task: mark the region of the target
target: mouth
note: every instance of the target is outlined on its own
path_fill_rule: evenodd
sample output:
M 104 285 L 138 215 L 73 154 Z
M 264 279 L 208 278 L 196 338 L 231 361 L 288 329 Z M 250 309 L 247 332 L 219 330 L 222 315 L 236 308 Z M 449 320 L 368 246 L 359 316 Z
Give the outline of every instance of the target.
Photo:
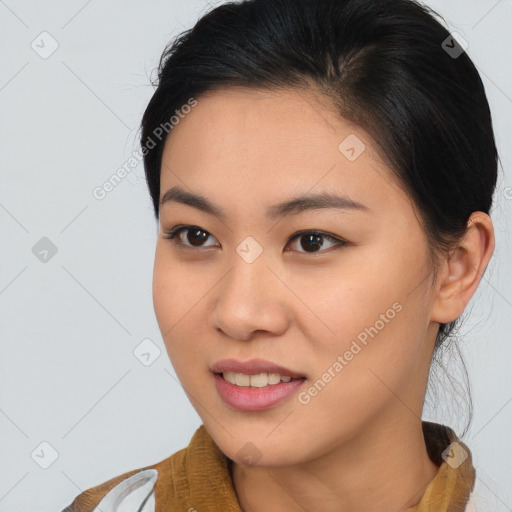
M 277 376 L 281 379 L 295 379 L 306 378 L 305 375 L 280 365 L 261 359 L 253 359 L 246 361 L 241 361 L 233 359 L 224 359 L 215 363 L 210 369 L 214 374 L 222 374 L 230 383 L 234 373 L 237 382 L 232 382 L 238 385 L 250 386 L 247 378 L 259 376 L 258 378 L 254 378 L 254 387 L 262 387 L 260 383 L 264 381 L 266 386 L 269 383 L 278 383 Z M 266 375 L 270 381 L 266 383 L 262 375 Z
M 292 377 L 288 375 L 282 375 L 278 373 L 270 373 L 264 372 L 256 374 L 250 374 L 252 375 L 230 371 L 224 372 L 215 372 L 213 373 L 231 384 L 240 387 L 260 388 L 278 385 L 282 383 L 286 383 L 297 380 L 305 380 L 305 377 Z
M 210 369 L 213 374 L 216 388 L 220 396 L 228 406 L 234 409 L 244 411 L 261 411 L 275 406 L 297 392 L 307 379 L 304 375 L 268 361 L 254 359 L 244 362 L 231 359 L 219 361 Z

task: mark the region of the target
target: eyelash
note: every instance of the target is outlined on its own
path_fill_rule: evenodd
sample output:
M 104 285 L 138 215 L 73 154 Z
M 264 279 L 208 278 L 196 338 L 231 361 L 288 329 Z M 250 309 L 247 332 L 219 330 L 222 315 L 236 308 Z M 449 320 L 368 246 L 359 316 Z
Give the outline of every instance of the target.
M 192 249 L 210 248 L 216 246 L 207 246 L 205 247 L 188 245 L 174 240 L 181 232 L 193 229 L 196 229 L 208 234 L 208 235 L 213 236 L 207 231 L 198 226 L 192 225 L 179 225 L 168 231 L 164 231 L 165 235 L 163 238 L 172 240 L 175 245 L 187 249 L 185 250 Z M 329 241 L 335 243 L 334 248 L 339 248 L 348 245 L 348 242 L 342 239 L 318 230 L 303 230 L 292 235 L 288 240 L 287 245 L 295 239 L 307 234 L 318 235 Z M 325 251 L 320 250 L 311 252 L 303 251 L 294 251 L 303 254 L 319 254 Z

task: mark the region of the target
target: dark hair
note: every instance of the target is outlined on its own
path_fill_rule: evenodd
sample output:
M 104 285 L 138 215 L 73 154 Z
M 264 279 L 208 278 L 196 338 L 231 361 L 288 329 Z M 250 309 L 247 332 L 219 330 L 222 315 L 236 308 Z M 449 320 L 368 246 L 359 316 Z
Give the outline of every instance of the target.
M 296 88 L 319 91 L 342 116 L 363 128 L 377 144 L 381 156 L 410 195 L 419 213 L 418 218 L 427 236 L 435 282 L 438 254 L 447 253 L 466 232 L 468 218 L 474 210 L 489 213 L 496 184 L 498 159 L 489 107 L 482 82 L 474 65 L 459 43 L 435 18 L 435 11 L 412 0 L 247 0 L 222 4 L 204 15 L 192 29 L 182 32 L 163 50 L 158 69 L 157 88 L 144 113 L 141 125 L 141 144 L 156 138 L 155 146 L 143 155 L 146 177 L 157 220 L 159 215 L 160 169 L 165 138 L 154 137 L 156 128 L 169 125 L 169 118 L 192 97 L 196 98 L 206 91 L 233 86 L 267 89 Z M 436 351 L 457 325 L 455 321 L 440 326 L 435 346 Z

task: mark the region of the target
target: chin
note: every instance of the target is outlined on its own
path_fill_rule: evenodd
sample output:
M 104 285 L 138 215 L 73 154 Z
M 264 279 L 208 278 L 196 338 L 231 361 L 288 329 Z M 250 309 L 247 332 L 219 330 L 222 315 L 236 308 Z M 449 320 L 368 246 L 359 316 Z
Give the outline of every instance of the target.
M 277 435 L 274 439 L 266 438 L 270 430 L 267 428 L 261 428 L 261 434 L 253 431 L 249 434 L 245 433 L 238 436 L 236 433 L 232 432 L 233 437 L 216 424 L 214 429 L 207 428 L 211 435 L 217 445 L 226 456 L 238 464 L 245 467 L 278 467 L 287 466 L 298 463 L 297 457 L 297 453 L 292 447 L 297 445 L 285 433 L 286 442 L 283 442 Z

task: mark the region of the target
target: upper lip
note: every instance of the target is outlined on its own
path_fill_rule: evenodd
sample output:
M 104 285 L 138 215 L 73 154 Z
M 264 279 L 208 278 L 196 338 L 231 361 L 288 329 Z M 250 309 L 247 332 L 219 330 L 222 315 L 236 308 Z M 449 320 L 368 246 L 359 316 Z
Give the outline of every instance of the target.
M 293 378 L 300 378 L 305 376 L 303 375 L 277 364 L 261 359 L 253 359 L 246 361 L 240 361 L 233 359 L 224 359 L 217 362 L 210 368 L 213 373 L 221 373 L 229 371 L 249 375 L 255 375 L 261 373 L 276 373 L 282 376 L 289 376 Z

